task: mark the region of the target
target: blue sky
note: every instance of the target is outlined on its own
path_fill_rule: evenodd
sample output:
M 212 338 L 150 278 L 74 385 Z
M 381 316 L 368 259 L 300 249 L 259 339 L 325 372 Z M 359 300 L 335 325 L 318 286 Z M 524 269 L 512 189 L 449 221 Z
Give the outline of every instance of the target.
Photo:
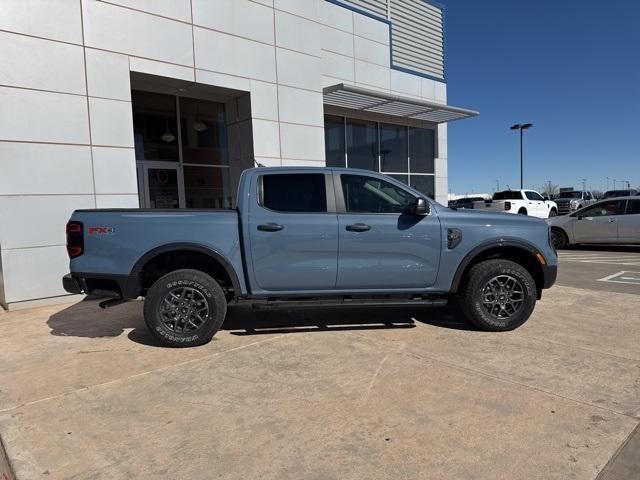
M 499 179 L 501 188 L 519 188 L 519 135 L 508 127 L 515 123 L 531 122 L 535 127 L 525 132 L 525 188 L 539 187 L 548 180 L 561 186 L 581 186 L 581 179 L 586 178 L 588 187 L 603 190 L 609 175 L 609 189 L 613 188 L 613 179 L 627 179 L 635 186 L 640 186 L 640 2 L 633 0 L 585 1 L 571 0 L 442 0 L 445 10 L 446 32 L 446 69 L 449 104 L 481 111 L 479 117 L 449 124 L 449 189 L 453 193 L 491 192 Z

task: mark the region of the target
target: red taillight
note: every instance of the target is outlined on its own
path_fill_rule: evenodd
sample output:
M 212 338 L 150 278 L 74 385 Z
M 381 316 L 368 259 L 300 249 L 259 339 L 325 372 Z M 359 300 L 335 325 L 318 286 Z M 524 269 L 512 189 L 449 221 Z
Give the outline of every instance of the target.
M 504 205 L 504 209 L 506 210 L 510 210 L 511 208 L 511 202 L 507 201 L 506 201 Z
M 69 221 L 66 226 L 67 250 L 68 254 L 70 258 L 74 258 L 82 255 L 84 247 L 83 230 L 83 225 L 81 222 L 73 221 Z

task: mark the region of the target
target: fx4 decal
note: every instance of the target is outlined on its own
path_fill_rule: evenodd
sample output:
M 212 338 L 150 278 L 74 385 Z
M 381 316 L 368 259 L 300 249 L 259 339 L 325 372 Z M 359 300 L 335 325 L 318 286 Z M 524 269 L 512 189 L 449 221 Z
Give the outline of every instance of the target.
M 115 228 L 113 227 L 97 226 L 93 227 L 88 227 L 88 234 L 91 235 L 113 235 L 115 232 Z

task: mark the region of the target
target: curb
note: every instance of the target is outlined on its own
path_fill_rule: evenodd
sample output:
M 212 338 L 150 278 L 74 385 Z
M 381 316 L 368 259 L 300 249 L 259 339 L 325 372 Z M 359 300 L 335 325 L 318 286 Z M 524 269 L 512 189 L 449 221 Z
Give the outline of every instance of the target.
M 14 473 L 11 467 L 11 465 L 8 459 L 4 445 L 0 437 L 0 480 L 15 480 L 16 478 Z

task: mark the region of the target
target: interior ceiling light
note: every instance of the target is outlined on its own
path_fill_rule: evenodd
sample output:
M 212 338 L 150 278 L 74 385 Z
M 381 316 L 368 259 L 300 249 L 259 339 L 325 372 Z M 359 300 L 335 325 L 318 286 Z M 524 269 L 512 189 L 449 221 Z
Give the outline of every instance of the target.
M 161 137 L 162 140 L 168 143 L 174 141 L 175 139 L 175 134 L 174 136 L 171 132 L 167 131 Z
M 166 125 L 166 130 L 164 134 L 161 137 L 162 140 L 168 143 L 174 141 L 176 137 L 175 136 L 175 135 L 170 132 L 169 128 L 169 124 L 168 117 L 165 121 Z
M 202 121 L 198 120 L 193 123 L 193 127 L 195 131 L 200 132 L 204 131 L 208 128 L 206 124 Z

